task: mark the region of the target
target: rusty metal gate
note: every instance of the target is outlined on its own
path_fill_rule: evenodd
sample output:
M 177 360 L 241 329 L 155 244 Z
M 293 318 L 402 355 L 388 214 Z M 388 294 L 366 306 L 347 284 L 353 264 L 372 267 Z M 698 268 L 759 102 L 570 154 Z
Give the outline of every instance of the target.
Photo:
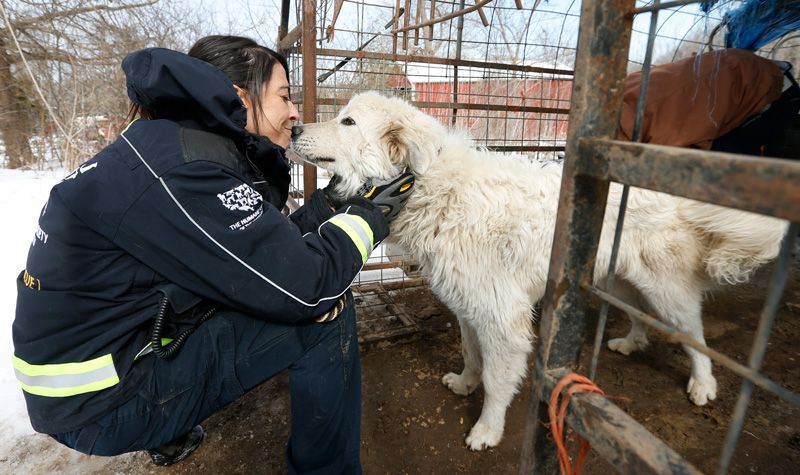
M 590 373 L 596 368 L 608 306 L 613 305 L 643 323 L 667 334 L 671 340 L 690 346 L 744 379 L 718 464 L 717 474 L 727 474 L 755 385 L 796 406 L 800 404 L 800 396 L 759 373 L 790 265 L 790 255 L 800 220 L 800 162 L 635 143 L 613 140 L 616 133 L 634 15 L 650 14 L 651 25 L 640 96 L 645 98 L 654 34 L 659 10 L 687 4 L 693 1 L 653 2 L 637 9 L 634 0 L 584 0 L 582 10 L 565 163 L 554 243 L 533 374 L 534 381 L 519 473 L 557 473 L 556 448 L 546 429 L 549 396 L 562 376 L 578 368 L 581 346 L 586 334 L 590 298 L 599 297 L 602 301 Z M 792 223 L 781 248 L 747 365 L 740 364 L 609 294 L 606 290 L 591 283 L 610 181 L 625 185 L 609 271 L 613 275 L 628 187 L 634 186 L 785 219 Z M 700 473 L 697 469 L 610 401 L 596 394 L 580 394 L 572 397 L 567 420 L 572 429 L 589 441 L 595 451 L 622 473 Z M 640 99 L 634 131 L 639 127 L 645 101 Z

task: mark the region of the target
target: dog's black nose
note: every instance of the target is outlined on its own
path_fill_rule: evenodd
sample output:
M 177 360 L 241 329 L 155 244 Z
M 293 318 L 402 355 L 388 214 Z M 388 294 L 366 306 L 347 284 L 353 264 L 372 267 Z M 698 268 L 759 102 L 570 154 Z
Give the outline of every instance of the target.
M 301 135 L 303 131 L 303 126 L 293 126 L 292 128 L 292 132 L 291 137 L 294 138 L 295 138 Z

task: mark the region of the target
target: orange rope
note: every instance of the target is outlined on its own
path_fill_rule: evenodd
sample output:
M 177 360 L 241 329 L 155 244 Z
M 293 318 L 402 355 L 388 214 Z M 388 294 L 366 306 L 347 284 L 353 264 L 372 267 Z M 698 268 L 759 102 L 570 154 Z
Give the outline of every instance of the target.
M 604 395 L 604 392 L 589 379 L 576 373 L 570 373 L 562 378 L 552 391 L 548 410 L 552 435 L 557 447 L 561 475 L 580 475 L 585 460 L 591 447 L 589 442 L 574 434 L 576 440 L 580 445 L 578 456 L 573 468 L 564 438 L 566 413 L 570 397 L 575 393 L 584 392 L 592 392 Z M 559 398 L 563 389 L 572 383 L 560 403 Z

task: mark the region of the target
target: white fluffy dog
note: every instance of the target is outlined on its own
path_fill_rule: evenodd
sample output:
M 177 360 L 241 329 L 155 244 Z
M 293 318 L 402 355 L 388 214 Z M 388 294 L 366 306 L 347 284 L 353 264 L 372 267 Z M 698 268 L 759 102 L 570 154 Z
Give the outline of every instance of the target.
M 402 100 L 368 92 L 355 96 L 334 120 L 300 127 L 291 147 L 306 160 L 341 176 L 336 192 L 350 197 L 368 180 L 388 179 L 409 168 L 416 176 L 416 189 L 391 227 L 391 239 L 410 251 L 427 272 L 433 292 L 458 316 L 462 336 L 463 372 L 443 375 L 442 382 L 457 395 L 469 395 L 482 381 L 485 393 L 482 414 L 465 441 L 473 451 L 497 445 L 502 437 L 506 410 L 526 372 L 532 337 L 532 306 L 543 297 L 548 272 L 562 170 L 560 165 L 548 166 L 504 157 L 474 148 L 468 136 L 448 132 L 440 123 Z M 666 322 L 704 343 L 701 316 L 703 291 L 716 282 L 744 282 L 757 267 L 776 256 L 786 223 L 776 219 L 723 208 L 640 189 L 631 190 L 617 267 L 618 282 L 615 293 L 640 304 Z M 708 357 L 685 346 L 692 363 L 687 391 L 694 404 L 703 405 L 715 398 L 717 388 Z M 596 265 L 595 282 L 605 278 L 621 188 L 612 184 Z M 647 345 L 646 328 L 634 319 L 628 336 L 608 341 L 608 347 L 626 355 Z

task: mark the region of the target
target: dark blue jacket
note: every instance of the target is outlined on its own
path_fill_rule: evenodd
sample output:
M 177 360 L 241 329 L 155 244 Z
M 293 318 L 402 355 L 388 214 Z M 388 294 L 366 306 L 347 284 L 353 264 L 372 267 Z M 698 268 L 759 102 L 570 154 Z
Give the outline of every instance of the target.
M 175 312 L 188 312 L 201 301 L 210 301 L 260 319 L 287 324 L 305 323 L 330 309 L 355 278 L 375 244 L 387 236 L 388 224 L 379 210 L 366 206 L 348 206 L 334 214 L 318 201 L 298 211 L 293 218 L 299 226 L 279 212 L 286 198 L 288 171 L 282 149 L 244 131 L 246 113 L 230 82 L 220 71 L 202 61 L 165 49 L 149 49 L 130 54 L 123 63 L 130 98 L 153 111 L 160 120 L 136 120 L 114 142 L 55 186 L 42 212 L 25 268 L 17 280 L 18 294 L 16 317 L 13 325 L 14 369 L 23 388 L 32 425 L 38 432 L 55 433 L 78 430 L 135 395 L 137 375 L 148 369 L 153 357 L 134 358 L 145 346 L 150 325 L 164 291 L 171 295 Z

